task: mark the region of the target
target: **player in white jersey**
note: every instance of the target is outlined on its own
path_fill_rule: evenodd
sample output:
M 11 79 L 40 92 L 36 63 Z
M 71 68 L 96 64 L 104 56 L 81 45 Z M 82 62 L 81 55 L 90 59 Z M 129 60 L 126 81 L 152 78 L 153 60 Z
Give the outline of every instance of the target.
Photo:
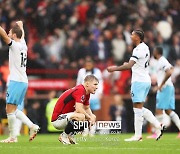
M 171 76 L 173 72 L 173 67 L 163 55 L 163 49 L 160 47 L 156 47 L 153 52 L 153 54 L 154 58 L 158 60 L 157 65 L 157 79 L 158 89 L 156 99 L 156 116 L 158 120 L 162 123 L 164 122 L 164 117 L 163 110 L 165 110 L 166 114 L 169 115 L 170 119 L 174 122 L 180 132 L 180 120 L 177 114 L 173 111 L 175 108 L 175 92 L 173 84 L 171 78 Z M 180 133 L 179 133 L 177 137 L 180 138 Z
M 155 126 L 157 134 L 157 136 L 156 140 L 159 140 L 163 133 L 164 127 L 164 126 L 160 124 L 151 111 L 143 107 L 145 100 L 150 88 L 151 84 L 150 75 L 149 77 L 148 69 L 150 54 L 148 46 L 143 42 L 144 36 L 144 32 L 140 30 L 134 30 L 132 33 L 131 38 L 133 43 L 136 47 L 134 49 L 131 57 L 128 63 L 124 63 L 123 65 L 119 66 L 111 66 L 106 69 L 110 72 L 117 71 L 121 71 L 129 69 L 132 69 L 131 93 L 131 95 L 133 103 L 134 117 L 134 123 L 135 135 L 129 139 L 125 139 L 125 141 L 142 141 L 142 127 L 144 118 L 150 122 Z
M 23 100 L 24 102 L 24 97 L 26 93 L 28 85 L 28 79 L 26 73 L 27 52 L 27 47 L 26 43 L 24 39 L 24 34 L 23 25 L 22 21 L 18 21 L 12 28 L 9 32 L 8 36 L 3 27 L 0 27 L 0 35 L 4 41 L 5 43 L 9 45 L 9 67 L 10 71 L 9 84 L 7 89 L 6 100 L 6 110 L 8 121 L 8 125 L 10 133 L 10 134 L 9 138 L 0 141 L 2 143 L 12 143 L 17 142 L 16 126 L 15 128 L 17 118 L 19 119 L 29 127 L 30 131 L 30 136 L 29 141 L 33 140 L 35 137 L 39 129 L 39 126 L 32 123 L 28 117 L 20 110 L 17 109 L 17 106 L 22 104 Z

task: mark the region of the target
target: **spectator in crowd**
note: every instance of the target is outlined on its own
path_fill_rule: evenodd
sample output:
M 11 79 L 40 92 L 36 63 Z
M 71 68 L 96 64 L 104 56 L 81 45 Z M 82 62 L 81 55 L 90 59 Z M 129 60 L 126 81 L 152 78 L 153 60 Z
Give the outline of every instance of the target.
M 172 45 L 169 53 L 168 58 L 171 64 L 175 65 L 177 60 L 180 59 L 180 34 L 178 35 L 179 34 L 174 34 L 172 37 Z
M 114 132 L 113 133 L 116 131 L 118 133 L 122 131 L 124 132 L 126 129 L 125 121 L 126 121 L 125 117 L 123 117 L 123 112 L 124 114 L 125 108 L 123 106 L 124 103 L 122 98 L 121 95 L 118 94 L 114 95 L 114 103 L 110 106 L 109 113 L 110 116 L 112 121 L 121 121 L 121 130 L 110 130 Z
M 121 33 L 117 33 L 119 34 L 116 34 L 116 36 L 112 41 L 113 51 L 112 49 L 113 55 L 113 59 L 115 60 L 116 64 L 122 64 L 123 58 L 126 50 L 126 46 L 127 47 L 125 42 L 123 38 L 123 35 Z
M 33 123 L 38 124 L 39 124 L 39 111 L 40 103 L 37 101 L 34 102 L 30 105 L 28 106 L 27 111 L 27 115 Z

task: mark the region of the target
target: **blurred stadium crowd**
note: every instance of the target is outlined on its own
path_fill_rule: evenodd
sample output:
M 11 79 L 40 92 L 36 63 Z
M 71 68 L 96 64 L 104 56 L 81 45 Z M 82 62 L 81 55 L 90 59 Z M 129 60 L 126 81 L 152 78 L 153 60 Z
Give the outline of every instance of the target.
M 145 38 L 144 42 L 149 46 L 151 52 L 156 45 L 163 47 L 164 55 L 174 67 L 173 81 L 175 85 L 177 94 L 180 94 L 180 21 L 180 0 L 0 0 L 0 25 L 8 31 L 10 27 L 16 20 L 24 20 L 24 25 L 28 47 L 28 68 L 37 69 L 37 68 L 46 69 L 78 69 L 84 66 L 84 61 L 86 56 L 90 56 L 94 59 L 96 67 L 100 68 L 102 70 L 104 81 L 104 94 L 116 93 L 125 94 L 129 92 L 129 88 L 131 72 L 127 71 L 110 74 L 104 69 L 108 66 L 115 64 L 121 64 L 130 58 L 133 48 L 130 36 L 133 29 L 142 29 L 145 33 Z M 2 83 L 6 83 L 7 79 L 8 55 L 8 48 L 0 38 L 0 70 Z M 152 57 L 150 64 L 150 71 L 152 75 L 152 81 L 155 81 L 155 72 L 154 74 L 155 62 Z

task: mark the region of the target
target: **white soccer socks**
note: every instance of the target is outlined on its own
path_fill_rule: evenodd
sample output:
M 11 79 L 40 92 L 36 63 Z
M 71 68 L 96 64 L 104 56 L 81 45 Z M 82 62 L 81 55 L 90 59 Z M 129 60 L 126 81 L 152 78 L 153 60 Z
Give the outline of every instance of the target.
M 159 122 L 152 113 L 151 111 L 146 108 L 143 107 L 142 110 L 143 110 L 143 114 L 144 118 L 155 126 L 155 128 L 161 129 L 159 128 L 161 128 L 161 124 Z
M 169 114 L 169 115 L 171 119 L 175 124 L 178 128 L 180 132 L 180 120 L 177 114 L 173 111 Z
M 16 119 L 15 112 L 7 114 L 8 124 L 9 129 L 10 133 L 10 138 L 16 138 L 16 134 L 15 127 Z
M 21 129 L 22 125 L 22 121 L 17 118 L 16 119 L 15 128 L 16 132 L 16 136 L 20 136 Z
M 20 119 L 20 120 L 30 128 L 34 125 L 33 124 L 29 118 L 21 111 L 17 109 L 15 112 L 16 118 Z
M 142 137 L 142 127 L 144 118 L 143 117 L 143 110 L 138 108 L 133 108 L 134 112 L 134 125 L 135 133 L 135 137 Z

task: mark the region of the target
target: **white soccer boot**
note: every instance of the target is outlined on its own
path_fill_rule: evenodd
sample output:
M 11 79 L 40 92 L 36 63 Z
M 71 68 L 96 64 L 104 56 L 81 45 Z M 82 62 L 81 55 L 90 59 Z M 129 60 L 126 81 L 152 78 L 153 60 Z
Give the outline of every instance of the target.
M 68 136 L 64 131 L 62 134 L 61 133 L 58 139 L 60 142 L 66 145 L 72 144 L 71 143 Z
M 68 135 L 69 140 L 71 144 L 78 144 L 75 139 L 74 135 Z
M 10 137 L 4 140 L 1 140 L 0 143 L 14 143 L 18 142 L 17 138 L 14 138 Z
M 142 137 L 141 137 L 131 136 L 133 137 L 123 140 L 127 142 L 138 141 L 142 141 Z
M 40 129 L 40 127 L 38 125 L 34 124 L 30 129 L 30 136 L 29 141 L 35 140 L 34 139 L 39 131 Z
M 156 130 L 156 136 L 157 134 L 156 141 L 157 141 L 162 137 L 163 133 L 164 132 L 166 128 L 165 125 L 161 124 L 161 127 L 160 128 Z

